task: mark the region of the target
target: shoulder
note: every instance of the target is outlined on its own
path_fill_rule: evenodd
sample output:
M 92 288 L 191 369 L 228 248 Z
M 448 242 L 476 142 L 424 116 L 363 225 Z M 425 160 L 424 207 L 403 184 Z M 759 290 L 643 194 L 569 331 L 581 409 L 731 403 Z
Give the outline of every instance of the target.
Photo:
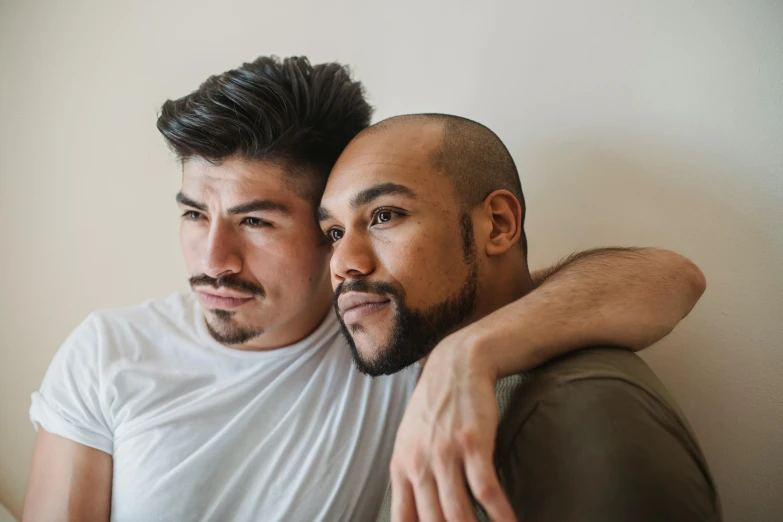
M 628 439 L 624 431 L 663 427 L 690 444 L 693 439 L 692 431 L 679 407 L 658 378 L 638 355 L 623 348 L 589 348 L 560 357 L 526 374 L 506 379 L 499 384 L 498 399 L 501 417 L 498 435 L 498 447 L 510 452 L 523 438 L 545 431 L 551 436 L 550 431 L 556 428 L 557 433 L 585 440 L 592 436 L 608 440 L 613 437 L 619 445 Z
M 628 350 L 620 348 L 598 347 L 579 350 L 555 359 L 528 373 L 506 379 L 500 383 L 508 388 L 506 401 L 513 402 L 523 399 L 528 408 L 533 408 L 542 400 L 553 395 L 583 394 L 590 391 L 610 388 L 623 390 L 632 395 L 644 395 L 672 409 L 677 409 L 675 402 L 659 379 L 639 356 Z M 520 402 L 515 408 L 522 407 Z
M 637 355 L 627 350 L 611 348 L 592 348 L 573 353 L 543 366 L 519 381 L 508 410 L 499 427 L 496 464 L 506 486 L 517 493 L 515 497 L 528 499 L 527 508 L 520 503 L 519 509 L 529 509 L 531 502 L 549 515 L 544 501 L 537 503 L 531 499 L 554 499 L 558 492 L 566 492 L 574 498 L 586 495 L 608 506 L 618 507 L 613 499 L 620 491 L 624 499 L 642 512 L 658 509 L 665 503 L 672 513 L 690 512 L 714 513 L 717 498 L 708 467 L 690 427 L 675 402 L 655 375 Z M 534 483 L 526 479 L 526 473 L 538 477 Z M 681 518 L 660 515 L 660 520 Z

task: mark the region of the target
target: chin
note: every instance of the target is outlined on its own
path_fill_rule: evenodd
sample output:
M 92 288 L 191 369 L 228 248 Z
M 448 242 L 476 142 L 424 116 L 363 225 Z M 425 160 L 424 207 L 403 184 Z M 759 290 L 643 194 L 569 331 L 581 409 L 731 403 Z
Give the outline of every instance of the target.
M 373 367 L 375 363 L 375 359 L 367 354 L 359 352 L 357 352 L 356 357 L 356 361 L 358 366 L 367 368 L 368 367 Z
M 386 373 L 381 366 L 379 367 L 378 362 L 384 358 L 379 352 L 380 349 L 376 347 L 373 343 L 368 343 L 365 335 L 361 333 L 357 334 L 347 335 L 348 343 L 352 353 L 352 357 L 355 365 L 358 370 L 363 373 L 374 377 Z
M 360 332 L 354 332 L 351 336 L 352 343 L 357 358 L 364 363 L 372 364 L 374 359 L 377 358 L 378 348 L 374 347 L 373 343 L 369 342 L 365 332 L 358 331 Z
M 352 338 L 358 355 L 365 361 L 371 363 L 380 356 L 386 345 L 387 347 L 387 342 L 385 338 L 381 339 L 363 327 L 360 327 L 352 333 Z

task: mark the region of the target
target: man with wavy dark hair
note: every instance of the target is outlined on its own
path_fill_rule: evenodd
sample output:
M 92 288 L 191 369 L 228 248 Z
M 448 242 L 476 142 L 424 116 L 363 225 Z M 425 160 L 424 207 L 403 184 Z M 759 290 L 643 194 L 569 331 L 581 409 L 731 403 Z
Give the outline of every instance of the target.
M 529 369 L 564 352 L 601 342 L 638 350 L 666 335 L 697 301 L 705 286 L 699 269 L 677 254 L 659 250 L 589 252 L 533 277 L 538 288 L 506 308 L 506 320 L 490 323 L 479 321 L 444 340 L 430 353 L 440 355 L 420 381 L 417 366 L 387 377 L 369 378 L 354 370 L 350 350 L 329 307 L 333 297 L 329 272 L 331 247 L 316 222 L 315 211 L 330 169 L 351 139 L 370 124 L 371 111 L 358 84 L 339 63 L 311 66 L 305 58 L 263 58 L 209 79 L 191 94 L 163 105 L 157 126 L 181 161 L 184 175 L 177 199 L 182 215 L 180 240 L 193 291 L 129 308 L 92 313 L 61 346 L 32 402 L 31 417 L 38 430 L 24 520 L 132 521 L 175 520 L 373 520 L 389 483 L 388 469 L 398 427 L 408 404 L 421 408 L 437 396 L 439 406 L 456 413 L 449 425 L 423 422 L 403 434 L 447 445 L 467 433 L 480 433 L 488 440 L 450 462 L 455 472 L 451 483 L 416 485 L 418 494 L 465 489 L 465 479 L 492 516 L 503 521 L 513 516 L 492 469 L 494 397 L 481 388 L 508 365 Z M 489 342 L 496 346 L 492 357 L 477 357 L 477 347 Z M 543 317 L 561 323 L 558 329 L 539 329 Z M 413 394 L 414 388 L 436 395 Z

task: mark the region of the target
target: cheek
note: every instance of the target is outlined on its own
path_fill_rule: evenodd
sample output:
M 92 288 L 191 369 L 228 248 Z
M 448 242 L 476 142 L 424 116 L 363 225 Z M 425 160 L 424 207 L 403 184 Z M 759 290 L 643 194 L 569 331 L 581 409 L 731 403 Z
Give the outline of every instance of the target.
M 191 274 L 195 274 L 198 270 L 200 262 L 200 235 L 197 230 L 187 224 L 183 223 L 180 227 L 180 231 L 179 236 L 181 249 L 187 270 Z
M 277 295 L 284 297 L 289 296 L 293 299 L 305 297 L 313 292 L 313 288 L 317 286 L 328 272 L 328 249 L 317 247 L 314 242 L 303 236 L 290 236 L 274 241 L 264 241 L 248 247 L 245 251 L 245 262 L 247 267 L 256 279 Z
M 450 233 L 433 233 L 431 234 L 419 234 L 413 240 L 388 246 L 379 257 L 389 276 L 403 286 L 406 292 L 406 306 L 415 309 L 423 309 L 441 301 L 447 296 L 451 295 L 461 287 L 467 274 L 467 269 L 464 262 L 460 238 L 454 238 Z

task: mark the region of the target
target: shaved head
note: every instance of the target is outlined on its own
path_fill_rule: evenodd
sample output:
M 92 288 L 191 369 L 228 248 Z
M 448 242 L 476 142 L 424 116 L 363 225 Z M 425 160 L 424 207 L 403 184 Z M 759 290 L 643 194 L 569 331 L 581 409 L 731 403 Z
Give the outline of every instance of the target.
M 512 193 L 518 200 L 522 209 L 522 223 L 524 227 L 525 209 L 525 202 L 520 180 L 513 158 L 504 144 L 494 132 L 485 126 L 472 120 L 453 115 L 439 114 L 412 114 L 392 117 L 378 123 L 363 131 L 357 138 L 385 132 L 403 131 L 407 127 L 420 127 L 427 124 L 438 124 L 441 129 L 440 142 L 435 145 L 429 155 L 430 162 L 435 169 L 445 174 L 451 179 L 462 207 L 467 210 L 482 202 L 493 191 L 504 189 Z M 520 246 L 527 255 L 527 241 L 523 231 L 520 238 Z
M 394 373 L 427 355 L 441 339 L 497 306 L 493 305 L 503 294 L 520 294 L 530 285 L 522 220 L 522 192 L 514 162 L 500 139 L 484 126 L 464 118 L 435 114 L 396 116 L 361 132 L 346 148 L 331 173 L 317 214 L 321 227 L 333 247 L 330 265 L 335 296 L 334 305 L 358 367 L 371 375 Z

